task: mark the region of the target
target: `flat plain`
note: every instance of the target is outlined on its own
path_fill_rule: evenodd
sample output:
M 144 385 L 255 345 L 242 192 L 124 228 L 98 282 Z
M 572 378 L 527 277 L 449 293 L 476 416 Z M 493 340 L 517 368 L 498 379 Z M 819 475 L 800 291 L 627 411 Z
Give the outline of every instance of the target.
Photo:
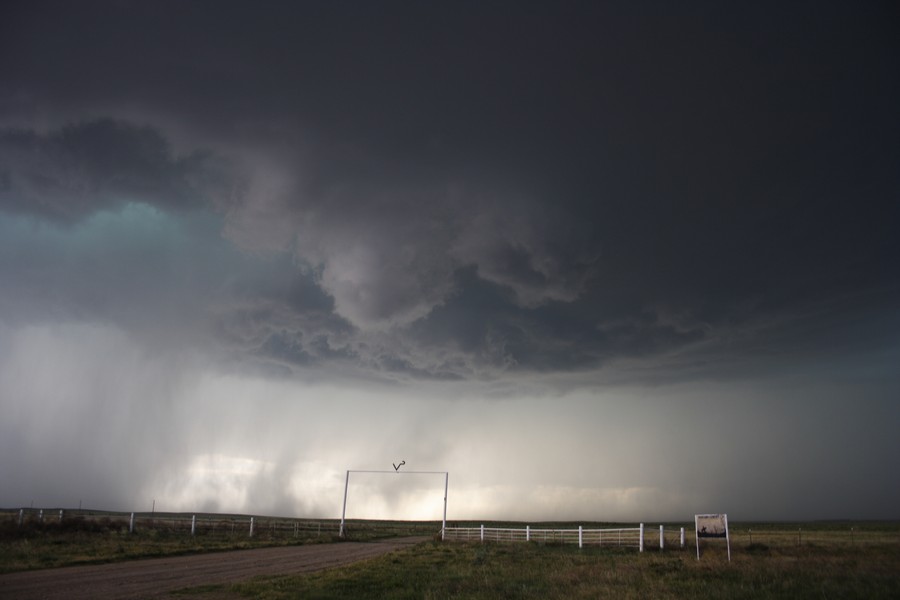
M 755 531 L 753 544 L 732 540 L 732 558 L 729 562 L 724 543 L 703 543 L 701 557 L 698 561 L 694 547 L 647 550 L 641 554 L 635 550 L 532 543 L 449 543 L 431 542 L 344 568 L 297 576 L 263 578 L 217 589 L 243 597 L 279 599 L 308 598 L 331 599 L 345 598 L 430 599 L 468 598 L 489 600 L 499 598 L 548 599 L 595 598 L 734 599 L 775 598 L 779 599 L 830 598 L 900 599 L 900 542 L 895 531 L 868 531 L 865 541 L 830 537 L 827 531 L 808 531 L 809 539 L 796 544 L 797 530 L 769 528 L 768 535 Z
M 724 540 L 701 541 L 701 559 L 697 559 L 693 536 L 687 524 L 666 524 L 665 550 L 658 547 L 658 531 L 648 525 L 646 550 L 547 543 L 448 543 L 431 534 L 412 546 L 400 546 L 381 556 L 358 556 L 362 561 L 308 573 L 289 568 L 251 572 L 225 580 L 194 578 L 174 593 L 178 597 L 208 600 L 227 598 L 431 598 L 559 598 L 900 598 L 900 522 L 820 522 L 812 523 L 731 523 L 731 561 Z M 208 532 L 193 536 L 183 531 L 145 530 L 131 534 L 114 520 L 101 527 L 17 527 L 7 521 L 0 539 L 0 570 L 7 572 L 57 566 L 132 561 L 140 558 L 200 554 L 219 562 L 217 551 L 264 546 L 313 546 L 308 552 L 349 545 L 330 534 L 271 526 L 253 537 Z M 357 543 L 401 535 L 419 535 L 435 526 L 431 523 L 374 523 L 352 523 L 349 537 Z M 680 547 L 678 532 L 680 525 L 687 529 L 686 547 Z M 550 527 L 573 526 L 555 523 L 531 525 Z M 3 579 L 0 575 L 0 596 L 4 597 Z M 518 526 L 514 524 L 485 523 L 494 526 Z

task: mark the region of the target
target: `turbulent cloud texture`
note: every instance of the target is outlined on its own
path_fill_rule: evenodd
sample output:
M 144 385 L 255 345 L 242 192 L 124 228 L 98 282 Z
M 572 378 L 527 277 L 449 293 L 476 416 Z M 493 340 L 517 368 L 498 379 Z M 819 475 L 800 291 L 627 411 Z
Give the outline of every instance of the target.
M 433 6 L 401 2 L 253 6 L 244 2 L 100 2 L 86 6 L 65 2 L 9 2 L 0 11 L 0 477 L 0 505 L 74 502 L 90 490 L 98 504 L 132 508 L 150 498 L 177 508 L 331 515 L 339 503 L 342 470 L 387 465 L 402 458 L 422 469 L 451 470 L 459 517 L 639 519 L 735 509 L 743 518 L 897 517 L 898 484 L 873 482 L 900 457 L 895 437 L 900 285 L 896 270 L 900 139 L 897 45 L 887 4 L 729 7 L 488 2 Z M 359 482 L 378 516 L 428 513 L 430 482 Z M 830 491 L 836 472 L 860 494 Z

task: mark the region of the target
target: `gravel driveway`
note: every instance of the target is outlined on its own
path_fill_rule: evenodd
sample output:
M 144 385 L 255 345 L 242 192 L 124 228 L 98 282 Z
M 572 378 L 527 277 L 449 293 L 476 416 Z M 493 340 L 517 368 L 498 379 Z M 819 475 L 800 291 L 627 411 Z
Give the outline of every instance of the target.
M 371 542 L 348 542 L 245 550 L 133 561 L 109 564 L 39 570 L 0 575 L 0 598 L 23 600 L 47 599 L 92 600 L 172 598 L 171 591 L 183 588 L 211 584 L 233 583 L 261 575 L 279 575 L 305 573 L 349 564 L 371 558 L 426 541 L 429 537 L 408 537 Z M 216 593 L 209 595 L 191 595 L 198 599 L 227 598 L 227 594 Z

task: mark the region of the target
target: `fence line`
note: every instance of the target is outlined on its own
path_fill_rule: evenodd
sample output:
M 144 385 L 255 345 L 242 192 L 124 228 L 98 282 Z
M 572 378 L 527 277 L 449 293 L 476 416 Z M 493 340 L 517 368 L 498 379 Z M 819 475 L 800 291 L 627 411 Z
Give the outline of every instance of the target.
M 339 530 L 339 520 L 208 513 L 134 512 L 28 507 L 13 509 L 0 509 L 0 527 L 88 527 L 97 531 L 140 532 L 155 531 L 166 534 L 242 537 L 249 537 L 251 518 L 253 522 L 253 535 L 280 538 L 335 536 Z M 581 545 L 634 547 L 652 550 L 694 546 L 696 542 L 694 531 L 669 525 L 657 533 L 655 525 L 645 527 L 641 537 L 640 527 L 597 529 L 578 528 L 483 527 L 458 527 L 446 527 L 442 537 L 446 541 L 528 542 L 578 544 L 581 529 Z M 823 544 L 841 544 L 857 546 L 900 542 L 900 529 L 893 523 L 887 533 L 864 522 L 838 525 L 813 523 L 776 525 L 757 523 L 733 525 L 730 529 L 732 543 L 754 548 L 767 547 L 781 548 Z M 440 532 L 441 522 L 368 521 L 351 519 L 345 525 L 354 535 L 367 536 L 432 534 Z
M 491 542 L 516 542 L 575 543 L 582 547 L 586 544 L 602 546 L 634 547 L 643 552 L 644 546 L 644 524 L 634 528 L 598 529 L 585 529 L 580 526 L 576 529 L 534 529 L 529 526 L 521 528 L 469 527 L 446 527 L 443 533 L 443 540 L 448 541 Z
M 141 512 L 26 507 L 16 509 L 0 508 L 0 527 L 82 529 L 128 533 L 155 532 L 162 534 L 228 537 L 263 537 L 275 539 L 330 537 L 338 535 L 341 522 L 337 519 L 318 519 L 237 514 L 145 511 Z M 397 535 L 431 535 L 440 533 L 441 521 L 373 521 L 347 518 L 344 529 L 357 539 Z
M 22 508 L 15 510 L 0 510 L 0 518 L 12 521 L 18 526 L 64 527 L 73 523 L 83 523 L 91 528 L 115 529 L 131 533 L 149 530 L 208 535 L 251 536 L 266 535 L 276 537 L 332 535 L 338 532 L 338 521 L 323 519 L 305 519 L 243 515 L 196 513 L 130 512 L 66 509 Z

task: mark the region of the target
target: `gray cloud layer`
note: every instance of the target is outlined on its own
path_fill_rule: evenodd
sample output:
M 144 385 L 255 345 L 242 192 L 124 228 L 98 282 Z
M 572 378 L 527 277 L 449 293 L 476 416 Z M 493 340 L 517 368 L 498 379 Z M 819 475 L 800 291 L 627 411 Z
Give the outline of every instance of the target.
M 147 352 L 198 352 L 199 364 L 256 376 L 395 385 L 481 385 L 485 395 L 574 393 L 599 386 L 667 386 L 776 381 L 794 370 L 834 381 L 871 361 L 854 392 L 883 408 L 899 331 L 897 197 L 900 190 L 897 43 L 887 5 L 754 6 L 729 9 L 641 5 L 465 3 L 442 7 L 397 3 L 277 4 L 260 11 L 243 2 L 126 4 L 12 3 L 1 9 L 0 52 L 0 324 L 12 331 L 88 323 L 120 332 Z M 815 406 L 815 392 L 799 393 L 805 406 Z
M 198 153 L 184 157 L 173 157 L 167 141 L 157 130 L 108 119 L 76 123 L 46 134 L 28 130 L 6 130 L 0 139 L 0 164 L 4 165 L 0 178 L 0 206 L 11 212 L 31 214 L 55 221 L 69 222 L 83 218 L 100 210 L 130 202 L 148 203 L 169 210 L 182 210 L 207 204 L 209 194 L 203 187 L 213 183 L 224 187 L 223 172 L 217 172 L 208 157 Z

